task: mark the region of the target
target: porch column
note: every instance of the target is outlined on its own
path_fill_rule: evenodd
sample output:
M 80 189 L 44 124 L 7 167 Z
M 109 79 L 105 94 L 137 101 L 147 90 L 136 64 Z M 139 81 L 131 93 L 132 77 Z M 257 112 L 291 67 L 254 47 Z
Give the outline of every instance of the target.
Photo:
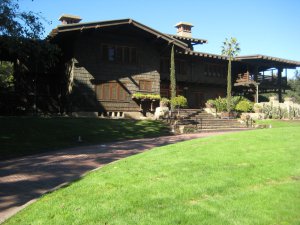
M 278 91 L 278 98 L 279 102 L 282 102 L 282 72 L 283 70 L 280 66 L 278 69 L 277 67 L 278 73 L 277 83 Z
M 255 66 L 254 71 L 254 81 L 257 82 L 258 82 L 258 75 L 259 72 L 258 68 L 259 70 L 258 66 Z

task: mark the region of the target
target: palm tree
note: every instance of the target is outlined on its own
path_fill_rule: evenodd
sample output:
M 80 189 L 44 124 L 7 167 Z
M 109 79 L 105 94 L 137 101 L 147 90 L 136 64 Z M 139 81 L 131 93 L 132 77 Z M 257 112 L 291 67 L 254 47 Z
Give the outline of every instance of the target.
M 231 62 L 234 57 L 237 56 L 240 51 L 239 43 L 238 43 L 236 38 L 231 37 L 230 40 L 226 38 L 224 42 L 223 41 L 222 51 L 222 55 L 224 55 L 228 57 L 228 65 L 227 84 L 227 111 L 230 112 L 231 110 L 231 93 L 232 89 L 231 74 Z

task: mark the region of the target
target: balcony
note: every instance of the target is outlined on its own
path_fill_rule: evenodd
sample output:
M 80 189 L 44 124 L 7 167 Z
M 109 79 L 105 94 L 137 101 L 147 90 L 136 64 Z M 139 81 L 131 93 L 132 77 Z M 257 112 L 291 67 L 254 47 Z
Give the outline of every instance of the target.
M 277 88 L 279 84 L 277 75 L 265 75 L 259 74 L 255 75 L 248 72 L 247 72 L 243 74 L 238 74 L 236 81 L 234 85 L 235 86 L 256 86 L 258 83 L 261 88 L 265 88 L 272 89 Z M 287 77 L 282 77 L 281 80 L 281 86 L 283 87 L 287 86 Z

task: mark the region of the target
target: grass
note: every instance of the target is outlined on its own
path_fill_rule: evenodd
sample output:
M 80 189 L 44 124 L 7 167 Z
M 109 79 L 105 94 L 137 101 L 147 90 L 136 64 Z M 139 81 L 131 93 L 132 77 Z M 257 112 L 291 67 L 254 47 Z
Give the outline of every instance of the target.
M 118 161 L 89 174 L 80 180 L 71 184 L 67 187 L 46 195 L 7 221 L 5 224 L 106 224 L 194 224 L 239 224 L 243 225 L 254 224 L 300 224 L 300 123 L 293 123 L 291 128 L 288 124 L 276 127 L 277 122 L 272 122 L 275 128 L 249 131 L 188 141 L 162 147 Z
M 68 147 L 80 145 L 88 145 L 98 143 L 109 142 L 119 140 L 139 138 L 158 136 L 169 134 L 169 128 L 161 122 L 153 121 L 116 120 L 112 120 L 91 118 L 44 118 L 22 117 L 0 117 L 0 141 L 1 145 L 0 152 L 0 160 L 15 157 L 43 152 Z M 77 142 L 79 136 L 81 136 L 83 141 L 81 144 Z

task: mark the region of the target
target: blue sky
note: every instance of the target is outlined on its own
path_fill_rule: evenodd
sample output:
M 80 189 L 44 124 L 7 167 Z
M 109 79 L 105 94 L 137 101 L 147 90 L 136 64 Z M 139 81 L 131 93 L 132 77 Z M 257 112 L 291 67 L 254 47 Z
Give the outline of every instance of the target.
M 211 53 L 220 54 L 222 42 L 227 37 L 236 37 L 241 45 L 241 50 L 240 55 L 261 54 L 300 61 L 300 18 L 299 14 L 300 4 L 300 0 L 207 0 L 33 0 L 20 0 L 19 5 L 22 10 L 31 10 L 35 12 L 41 12 L 44 17 L 53 23 L 49 25 L 45 23 L 47 34 L 55 27 L 61 23 L 57 20 L 63 13 L 78 15 L 83 19 L 82 22 L 109 20 L 125 18 L 131 18 L 162 32 L 175 34 L 176 30 L 174 26 L 177 22 L 182 21 L 191 22 L 194 26 L 193 31 L 193 37 L 207 39 L 209 43 L 196 48 L 197 51 L 209 52 Z

